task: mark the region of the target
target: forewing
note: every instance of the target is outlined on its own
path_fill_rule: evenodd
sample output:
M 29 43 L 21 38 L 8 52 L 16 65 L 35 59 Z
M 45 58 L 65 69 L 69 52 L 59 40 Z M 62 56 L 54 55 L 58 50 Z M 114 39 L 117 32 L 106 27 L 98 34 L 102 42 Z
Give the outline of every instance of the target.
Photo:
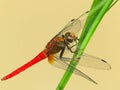
M 103 70 L 110 70 L 111 69 L 111 65 L 106 61 L 105 60 L 98 57 L 97 57 L 84 53 L 80 58 L 79 63 L 78 61 L 78 66 L 90 67 L 91 68 Z M 73 53 L 70 53 L 67 49 L 68 52 L 63 56 L 66 57 L 61 60 L 65 61 L 63 62 L 70 63 L 72 57 L 70 56 L 73 56 Z M 56 58 L 60 59 L 59 58 L 59 54 L 56 54 Z
M 81 28 L 81 21 L 78 19 L 74 19 L 70 21 L 66 24 L 68 25 L 65 25 L 65 26 L 61 31 L 59 34 L 60 35 L 58 36 L 63 35 L 67 32 L 72 32 L 76 34 L 79 33 L 79 32 Z
M 83 28 L 86 18 L 88 14 L 88 12 L 86 12 L 82 14 L 79 18 L 70 20 L 64 27 L 55 37 L 63 35 L 67 32 L 72 32 L 76 34 L 76 36 L 77 36 L 81 28 Z
M 112 68 L 111 67 L 109 63 L 106 63 L 108 62 L 100 58 L 87 54 L 84 53 L 81 57 L 79 63 L 79 65 L 93 68 L 98 69 L 108 70 Z

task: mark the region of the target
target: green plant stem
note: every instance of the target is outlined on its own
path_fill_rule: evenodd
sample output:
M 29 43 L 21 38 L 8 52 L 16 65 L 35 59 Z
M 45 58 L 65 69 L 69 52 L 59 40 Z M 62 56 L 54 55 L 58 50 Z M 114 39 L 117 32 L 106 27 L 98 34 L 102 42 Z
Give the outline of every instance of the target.
M 111 8 L 113 0 L 94 0 L 94 1 L 91 7 L 90 12 L 88 16 L 84 27 L 82 33 L 80 37 L 76 51 L 74 54 L 69 66 L 68 67 L 65 73 L 57 87 L 56 90 L 62 90 L 64 89 L 72 74 L 74 70 L 74 69 L 78 63 L 79 62 L 78 59 L 83 53 L 83 52 L 85 49 L 88 43 L 97 27 L 103 17 L 107 11 Z M 74 67 L 71 67 L 72 66 Z

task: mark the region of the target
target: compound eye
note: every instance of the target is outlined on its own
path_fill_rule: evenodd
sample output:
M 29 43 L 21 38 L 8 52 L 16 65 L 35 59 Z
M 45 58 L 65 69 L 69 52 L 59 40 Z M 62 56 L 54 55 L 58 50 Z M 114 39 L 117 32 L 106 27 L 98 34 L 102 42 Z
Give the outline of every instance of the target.
M 67 32 L 65 35 L 67 41 L 69 42 L 73 42 L 73 37 L 72 37 L 70 32 Z
M 73 42 L 73 39 L 70 35 L 67 39 L 68 42 Z

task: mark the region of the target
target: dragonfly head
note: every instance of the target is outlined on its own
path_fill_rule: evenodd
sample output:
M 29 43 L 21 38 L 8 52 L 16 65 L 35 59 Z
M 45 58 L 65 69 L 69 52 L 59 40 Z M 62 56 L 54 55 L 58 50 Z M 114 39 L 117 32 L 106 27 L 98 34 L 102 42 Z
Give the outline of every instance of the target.
M 72 42 L 77 40 L 77 38 L 73 32 L 68 32 L 66 33 L 65 34 L 65 38 L 68 42 L 72 43 Z

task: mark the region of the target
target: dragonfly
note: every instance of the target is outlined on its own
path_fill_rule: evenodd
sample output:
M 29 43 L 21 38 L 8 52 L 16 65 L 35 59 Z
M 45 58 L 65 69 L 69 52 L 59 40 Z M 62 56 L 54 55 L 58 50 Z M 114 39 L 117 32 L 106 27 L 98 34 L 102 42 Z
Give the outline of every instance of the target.
M 70 56 L 74 54 L 75 50 L 76 47 L 79 39 L 78 37 L 78 33 L 79 33 L 83 24 L 81 23 L 85 21 L 85 17 L 88 15 L 89 11 L 87 11 L 78 17 L 78 18 L 70 20 L 59 33 L 54 36 L 47 44 L 44 50 L 41 52 L 31 60 L 25 64 L 15 70 L 2 78 L 1 81 L 6 80 L 15 76 L 23 71 L 27 69 L 33 65 L 45 59 L 46 58 L 48 58 L 48 62 L 52 65 L 58 68 L 60 68 L 66 70 L 67 70 L 67 68 L 70 64 L 71 58 Z M 81 57 L 78 59 L 80 59 L 78 65 L 89 67 L 97 69 L 107 70 L 111 69 L 111 67 L 109 63 L 103 59 L 84 53 L 83 53 Z M 75 67 L 73 68 L 75 68 L 73 73 L 83 77 L 88 80 L 96 84 L 98 83 L 84 73 L 79 69 Z M 71 67 L 73 67 L 72 65 Z

